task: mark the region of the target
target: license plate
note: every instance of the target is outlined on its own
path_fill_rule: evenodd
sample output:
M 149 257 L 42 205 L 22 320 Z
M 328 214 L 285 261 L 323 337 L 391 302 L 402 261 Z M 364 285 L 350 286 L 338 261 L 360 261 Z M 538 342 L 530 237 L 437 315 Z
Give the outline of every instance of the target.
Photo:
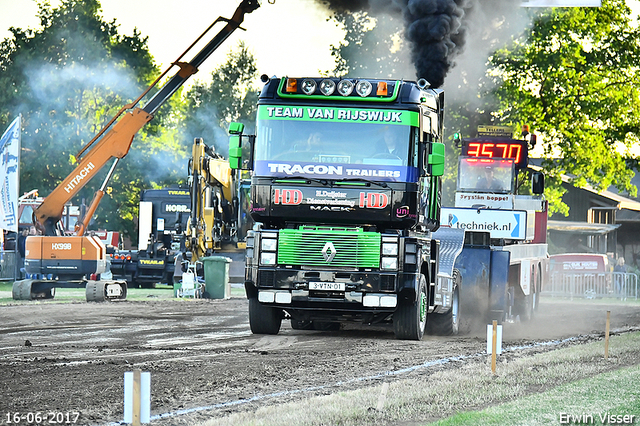
M 309 290 L 332 291 L 345 291 L 345 283 L 337 282 L 309 282 Z

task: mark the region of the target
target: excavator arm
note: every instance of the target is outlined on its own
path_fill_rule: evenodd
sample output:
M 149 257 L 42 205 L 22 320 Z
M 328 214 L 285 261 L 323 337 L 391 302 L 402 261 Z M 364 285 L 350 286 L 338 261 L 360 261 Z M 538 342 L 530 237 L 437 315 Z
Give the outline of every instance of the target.
M 245 15 L 257 9 L 260 5 L 258 0 L 243 0 L 236 10 L 232 18 L 228 19 L 220 17 L 165 71 L 144 91 L 136 101 L 122 108 L 117 115 L 78 153 L 79 162 L 75 169 L 62 181 L 34 212 L 34 223 L 49 236 L 56 235 L 56 226 L 62 216 L 64 205 L 74 196 L 112 159 L 117 159 L 99 191 L 97 191 L 85 217 L 77 230 L 79 236 L 83 234 L 104 193 L 104 189 L 113 172 L 117 160 L 126 156 L 131 146 L 133 139 L 139 130 L 152 119 L 157 110 L 197 71 L 199 66 L 242 24 Z M 180 62 L 183 58 L 217 22 L 226 22 L 226 24 L 201 51 L 188 62 Z M 175 64 L 180 70 L 161 87 L 143 108 L 136 107 L 140 100 L 148 94 L 169 71 Z
M 237 227 L 236 213 L 238 204 L 236 183 L 234 172 L 229 166 L 229 162 L 213 152 L 200 138 L 195 138 L 192 150 L 192 158 L 190 162 L 190 175 L 192 203 L 191 215 L 187 225 L 187 248 L 191 251 L 194 260 L 210 254 L 216 249 L 220 249 L 223 244 L 233 242 Z

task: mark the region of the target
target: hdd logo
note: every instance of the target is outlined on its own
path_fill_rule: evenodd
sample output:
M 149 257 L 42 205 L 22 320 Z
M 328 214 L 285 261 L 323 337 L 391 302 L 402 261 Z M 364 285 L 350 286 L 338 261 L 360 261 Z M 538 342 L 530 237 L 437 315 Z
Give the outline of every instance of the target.
M 291 205 L 297 205 L 301 204 L 303 199 L 303 195 L 302 191 L 298 190 L 290 189 L 282 189 L 278 188 L 274 190 L 274 204 Z
M 72 248 L 71 243 L 52 243 L 52 250 L 71 250 Z
M 367 208 L 382 209 L 388 206 L 389 199 L 388 195 L 383 193 L 369 193 L 361 192 L 359 198 L 359 208 Z

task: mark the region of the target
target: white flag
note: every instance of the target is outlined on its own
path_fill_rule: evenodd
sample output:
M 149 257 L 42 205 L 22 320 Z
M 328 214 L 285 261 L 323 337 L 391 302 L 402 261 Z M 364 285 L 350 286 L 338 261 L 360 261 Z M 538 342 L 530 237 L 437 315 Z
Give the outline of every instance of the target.
M 18 232 L 18 206 L 20 149 L 21 141 L 21 116 L 18 116 L 7 129 L 0 139 L 0 228 L 9 231 Z

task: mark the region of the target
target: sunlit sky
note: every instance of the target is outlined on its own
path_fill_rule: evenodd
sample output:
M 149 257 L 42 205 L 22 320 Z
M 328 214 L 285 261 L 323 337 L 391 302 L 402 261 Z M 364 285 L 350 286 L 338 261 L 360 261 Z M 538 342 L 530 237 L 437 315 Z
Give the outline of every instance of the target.
M 260 8 L 245 17 L 244 27 L 246 31 L 238 30 L 204 63 L 195 79 L 207 79 L 209 73 L 217 66 L 224 62 L 229 51 L 236 48 L 240 40 L 244 40 L 257 59 L 258 73 L 281 76 L 288 75 L 292 76 L 315 75 L 320 71 L 331 70 L 334 66 L 333 58 L 330 54 L 330 45 L 339 43 L 345 33 L 333 23 L 327 20 L 327 11 L 320 8 L 315 0 L 262 0 Z M 148 37 L 149 50 L 163 70 L 174 60 L 219 16 L 230 18 L 242 0 L 101 0 L 104 21 L 117 20 L 120 34 L 131 35 L 135 26 L 144 35 Z M 0 0 L 0 40 L 12 35 L 8 30 L 10 26 L 35 29 L 39 28 L 37 0 Z M 640 14 L 640 0 L 627 0 L 636 15 Z M 212 37 L 224 24 L 219 24 L 211 32 Z M 61 0 L 50 0 L 51 5 L 58 6 Z M 194 53 L 203 46 L 198 45 Z M 186 56 L 185 60 L 190 60 L 192 56 Z
M 317 75 L 319 71 L 326 71 L 334 68 L 334 60 L 330 53 L 330 45 L 337 45 L 344 36 L 344 32 L 328 19 L 328 12 L 318 6 L 316 0 L 262 0 L 260 8 L 245 17 L 243 25 L 246 31 L 238 30 L 200 67 L 200 71 L 187 83 L 192 83 L 197 79 L 207 80 L 210 72 L 225 61 L 228 53 L 236 49 L 239 41 L 243 40 L 255 56 L 259 73 L 271 76 L 304 76 Z M 158 65 L 164 70 L 219 16 L 230 18 L 242 0 L 101 0 L 104 21 L 116 20 L 120 34 L 131 35 L 136 26 L 143 36 L 148 36 L 148 46 Z M 10 36 L 9 27 L 39 29 L 37 14 L 38 9 L 36 0 L 0 0 L 0 40 Z M 640 0 L 626 0 L 636 17 L 640 14 Z M 218 24 L 212 31 L 207 41 L 222 28 L 224 24 Z M 61 0 L 49 0 L 53 6 L 58 6 Z M 205 42 L 197 46 L 193 53 L 197 53 Z M 193 55 L 188 55 L 183 60 L 189 61 Z
M 238 30 L 202 65 L 196 78 L 205 79 L 216 66 L 224 62 L 229 51 L 236 48 L 240 40 L 244 40 L 256 57 L 259 74 L 278 75 L 317 75 L 319 70 L 325 71 L 335 67 L 330 52 L 330 45 L 338 43 L 343 37 L 343 32 L 332 22 L 327 22 L 327 13 L 316 6 L 315 0 L 275 0 L 274 5 L 264 0 L 260 8 L 246 16 L 242 26 L 246 31 Z M 101 0 L 104 21 L 118 20 L 120 34 L 131 35 L 135 26 L 145 36 L 149 36 L 148 45 L 151 53 L 163 69 L 176 59 L 218 16 L 230 18 L 242 0 Z M 22 28 L 39 28 L 36 0 L 0 0 L 0 36 L 1 40 L 12 35 L 7 29 L 12 26 Z M 223 22 L 213 28 L 207 41 L 223 27 Z M 51 0 L 52 5 L 59 6 L 60 0 Z M 196 47 L 196 54 L 204 43 Z M 192 56 L 185 56 L 186 61 L 190 60 Z
M 206 79 L 211 70 L 225 61 L 227 53 L 237 47 L 239 40 L 244 40 L 256 57 L 259 73 L 280 76 L 287 75 L 294 76 L 313 75 L 333 68 L 334 64 L 329 45 L 339 43 L 345 33 L 332 22 L 327 21 L 327 12 L 318 7 L 315 0 L 262 0 L 260 8 L 245 17 L 244 27 L 247 31 L 237 30 L 202 66 L 198 78 Z M 219 16 L 230 18 L 242 0 L 101 0 L 103 16 L 106 21 L 117 20 L 120 34 L 130 35 L 136 26 L 143 36 L 149 36 L 148 44 L 150 51 L 162 69 L 173 61 Z M 10 36 L 9 27 L 39 29 L 37 0 L 0 0 L 0 40 Z M 640 13 L 640 0 L 628 0 L 636 15 Z M 210 35 L 215 34 L 224 24 L 218 24 Z M 51 5 L 58 6 L 61 0 L 50 0 Z

